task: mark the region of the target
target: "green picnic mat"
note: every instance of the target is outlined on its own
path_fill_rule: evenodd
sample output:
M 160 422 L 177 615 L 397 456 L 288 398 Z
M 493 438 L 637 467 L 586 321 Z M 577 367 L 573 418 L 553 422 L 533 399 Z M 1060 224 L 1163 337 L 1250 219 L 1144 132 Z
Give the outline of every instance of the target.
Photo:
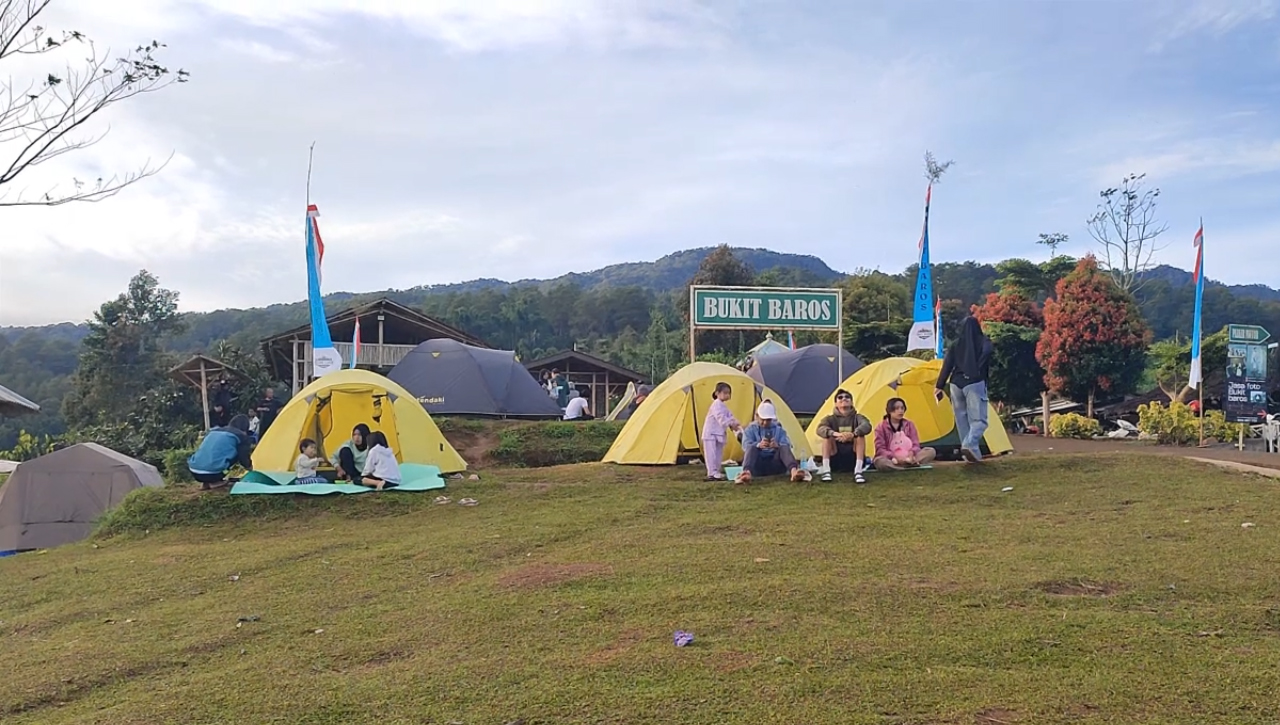
M 348 483 L 327 483 L 293 484 L 296 474 L 289 472 L 250 471 L 230 489 L 230 494 L 237 495 L 264 494 L 301 494 L 318 495 L 367 493 L 375 490 L 369 487 Z M 393 488 L 385 490 L 419 492 L 446 488 L 446 484 L 438 467 L 419 464 L 402 464 L 400 468 L 404 481 Z

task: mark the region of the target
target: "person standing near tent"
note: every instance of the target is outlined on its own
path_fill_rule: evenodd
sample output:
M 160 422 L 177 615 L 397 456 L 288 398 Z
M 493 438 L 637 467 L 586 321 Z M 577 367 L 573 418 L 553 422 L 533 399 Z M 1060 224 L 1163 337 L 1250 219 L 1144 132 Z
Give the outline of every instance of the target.
M 257 404 L 257 410 L 260 419 L 261 435 L 265 436 L 283 406 L 282 402 L 275 398 L 274 388 L 269 387 L 265 389 L 263 399 Z
M 713 401 L 706 416 L 701 437 L 705 464 L 707 471 L 706 481 L 718 481 L 723 480 L 722 470 L 724 451 L 729 431 L 740 432 L 742 427 L 725 403 L 732 398 L 732 386 L 724 382 L 718 382 L 713 393 Z
M 232 416 L 233 396 L 231 384 L 224 373 L 211 389 L 211 401 L 210 422 L 212 427 L 226 427 Z
M 866 436 L 872 433 L 872 423 L 854 408 L 852 394 L 842 388 L 835 392 L 835 410 L 818 424 L 817 434 L 823 443 L 821 473 L 821 481 L 831 482 L 833 471 L 853 472 L 855 483 L 865 484 L 864 465 Z
M 561 374 L 558 369 L 552 369 L 552 384 L 558 406 L 563 410 L 567 407 L 569 401 L 570 389 L 569 383 L 567 377 Z
M 874 436 L 875 448 L 874 466 L 876 471 L 886 471 L 917 467 L 928 464 L 936 458 L 936 451 L 932 448 L 922 447 L 916 426 L 904 416 L 907 409 L 904 399 L 895 397 L 888 400 L 886 404 L 886 414 L 882 422 L 876 427 Z
M 208 490 L 212 484 L 225 482 L 228 470 L 238 464 L 247 471 L 252 470 L 251 453 L 252 447 L 248 432 L 249 421 L 247 416 L 240 414 L 233 417 L 227 426 L 214 428 L 206 433 L 198 448 L 188 459 L 188 468 L 197 482 L 202 483 L 202 490 Z
M 354 426 L 350 439 L 342 444 L 330 460 L 335 467 L 337 480 L 349 481 L 358 485 L 367 460 L 368 450 L 368 442 L 371 434 L 370 429 L 366 424 L 361 423 Z
M 969 462 L 981 461 L 981 444 L 988 425 L 988 400 L 987 381 L 993 347 L 991 341 L 982 331 L 979 321 L 971 314 L 962 321 L 958 339 L 947 351 L 935 388 L 935 397 L 940 403 L 948 386 L 958 434 L 960 438 L 960 454 Z
M 742 482 L 755 478 L 789 473 L 791 480 L 796 483 L 806 480 L 807 474 L 801 468 L 792 451 L 791 442 L 783 426 L 778 424 L 776 408 L 770 400 L 765 400 L 757 407 L 756 418 L 743 432 L 742 443 L 744 451 Z

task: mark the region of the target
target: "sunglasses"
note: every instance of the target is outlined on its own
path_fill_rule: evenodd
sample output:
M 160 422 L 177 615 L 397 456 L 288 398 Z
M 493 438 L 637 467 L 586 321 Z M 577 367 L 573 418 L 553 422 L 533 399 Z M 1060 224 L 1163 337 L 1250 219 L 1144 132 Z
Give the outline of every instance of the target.
M 851 396 L 847 395 L 841 395 L 834 398 L 837 400 L 852 400 Z

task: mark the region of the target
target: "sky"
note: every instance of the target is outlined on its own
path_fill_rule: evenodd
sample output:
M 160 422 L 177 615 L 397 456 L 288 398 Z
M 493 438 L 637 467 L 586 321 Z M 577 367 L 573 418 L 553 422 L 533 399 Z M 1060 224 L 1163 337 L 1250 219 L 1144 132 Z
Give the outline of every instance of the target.
M 303 233 L 309 145 L 316 143 L 310 191 L 326 245 L 324 290 L 358 292 L 492 278 L 544 278 L 721 243 L 820 256 L 835 269 L 899 271 L 915 261 L 923 207 L 925 150 L 956 163 L 934 190 L 929 235 L 934 262 L 1047 257 L 1034 242 L 1041 233 L 1066 232 L 1065 254 L 1094 252 L 1086 226 L 1103 190 L 1133 171 L 1161 190 L 1158 217 L 1169 225 L 1156 261 L 1190 269 L 1197 219 L 1205 218 L 1207 274 L 1226 283 L 1280 283 L 1280 0 L 393 0 L 55 0 L 41 20 L 48 28 L 80 30 L 106 50 L 160 39 L 164 64 L 189 70 L 191 82 L 108 107 L 86 129 L 108 134 L 96 145 L 33 168 L 2 188 L 11 195 L 132 170 L 173 156 L 162 172 L 99 204 L 0 208 L 0 326 L 84 320 L 144 267 L 179 294 L 183 310 L 251 307 L 306 298 Z M 84 57 L 72 48 L 62 54 L 3 60 L 0 77 L 38 78 Z M 11 163 L 13 144 L 0 144 L 0 164 Z

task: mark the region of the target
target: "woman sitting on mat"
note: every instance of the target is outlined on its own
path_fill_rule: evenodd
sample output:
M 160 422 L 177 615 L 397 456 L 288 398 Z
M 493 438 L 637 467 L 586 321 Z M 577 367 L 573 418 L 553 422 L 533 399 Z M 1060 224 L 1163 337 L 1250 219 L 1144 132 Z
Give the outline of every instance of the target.
M 368 445 L 366 461 L 362 473 L 362 484 L 381 490 L 388 485 L 394 486 L 400 484 L 402 480 L 400 469 L 394 454 L 389 447 L 385 434 L 380 431 L 374 431 L 367 436 Z
M 360 484 L 361 473 L 364 469 L 366 462 L 370 429 L 365 423 L 355 425 L 350 440 L 346 442 L 339 448 L 331 462 L 335 467 L 337 480 Z
M 903 399 L 894 397 L 887 401 L 885 418 L 876 428 L 874 432 L 875 456 L 873 460 L 875 470 L 880 471 L 900 470 L 922 466 L 934 460 L 936 453 L 934 448 L 921 448 L 918 431 L 913 423 L 905 417 L 906 405 Z

